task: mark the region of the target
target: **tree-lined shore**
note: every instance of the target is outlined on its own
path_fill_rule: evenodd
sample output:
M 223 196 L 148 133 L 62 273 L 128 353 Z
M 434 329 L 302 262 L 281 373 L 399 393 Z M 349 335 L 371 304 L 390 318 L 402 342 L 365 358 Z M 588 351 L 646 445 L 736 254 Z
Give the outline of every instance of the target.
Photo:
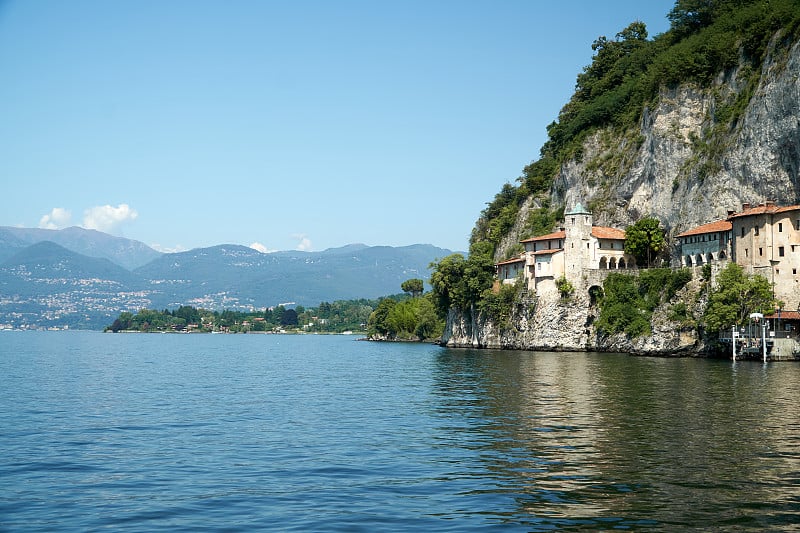
M 269 333 L 362 333 L 375 340 L 398 340 L 421 341 L 439 339 L 444 326 L 443 320 L 436 312 L 431 293 L 424 294 L 424 281 L 415 278 L 402 283 L 401 288 L 405 293 L 373 299 L 342 300 L 331 302 L 322 302 L 316 307 L 309 307 L 284 305 L 248 312 L 228 310 L 218 311 L 183 305 L 171 310 L 142 309 L 135 313 L 129 311 L 123 312 L 103 331 L 110 332 L 124 332 Z

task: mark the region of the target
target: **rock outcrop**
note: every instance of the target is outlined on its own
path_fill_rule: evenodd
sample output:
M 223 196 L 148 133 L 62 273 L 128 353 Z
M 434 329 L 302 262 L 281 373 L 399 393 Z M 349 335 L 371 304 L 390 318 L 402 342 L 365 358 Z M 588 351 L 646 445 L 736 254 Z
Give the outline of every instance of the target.
M 584 142 L 581 156 L 563 164 L 552 188 L 551 199 L 555 205 L 589 205 L 597 224 L 624 228 L 644 216 L 656 216 L 671 236 L 698 225 L 725 218 L 730 210 L 739 210 L 744 202 L 756 204 L 770 199 L 787 206 L 800 201 L 800 42 L 788 42 L 779 34 L 774 37 L 759 74 L 745 64 L 719 75 L 713 87 L 703 88 L 687 85 L 662 89 L 657 103 L 644 111 L 637 130 L 621 134 L 608 130 L 595 132 Z M 707 347 L 696 331 L 684 331 L 666 319 L 666 312 L 653 314 L 652 336 L 633 340 L 622 337 L 600 338 L 592 325 L 596 310 L 591 307 L 588 294 L 577 294 L 564 302 L 557 293 L 536 295 L 536 304 L 515 307 L 509 324 L 502 328 L 477 315 L 451 312 L 443 340 L 448 346 L 549 350 L 579 350 L 622 351 L 644 354 L 702 354 Z M 498 258 L 522 237 L 519 233 L 532 202 L 529 198 L 520 212 L 520 219 L 498 248 Z M 736 103 L 747 102 L 741 112 L 720 120 L 722 106 L 732 107 Z
M 700 355 L 706 352 L 706 344 L 695 329 L 684 328 L 668 319 L 668 305 L 654 312 L 651 323 L 652 335 L 631 339 L 622 334 L 604 337 L 598 334 L 593 325 L 598 309 L 591 304 L 588 298 L 577 295 L 564 300 L 556 293 L 549 293 L 536 299 L 535 303 L 522 301 L 514 306 L 509 322 L 501 327 L 479 313 L 462 313 L 450 310 L 442 343 L 448 347 L 556 351 L 579 351 L 624 352 L 645 355 L 671 356 Z M 695 283 L 685 290 L 696 294 L 700 284 Z M 678 297 L 688 298 L 685 292 Z
M 689 85 L 662 89 L 658 103 L 651 109 L 645 109 L 638 131 L 621 136 L 608 131 L 595 132 L 587 141 L 580 161 L 571 161 L 562 166 L 552 198 L 562 205 L 573 205 L 579 201 L 593 208 L 596 224 L 625 227 L 643 216 L 657 216 L 672 235 L 697 225 L 724 218 L 729 210 L 739 210 L 743 202 L 756 204 L 770 199 L 787 206 L 800 202 L 800 81 L 800 42 L 789 45 L 775 36 L 756 87 L 743 113 L 728 123 L 720 124 L 715 119 L 717 110 L 746 96 L 749 68 L 743 66 L 721 75 L 713 87 L 702 89 Z

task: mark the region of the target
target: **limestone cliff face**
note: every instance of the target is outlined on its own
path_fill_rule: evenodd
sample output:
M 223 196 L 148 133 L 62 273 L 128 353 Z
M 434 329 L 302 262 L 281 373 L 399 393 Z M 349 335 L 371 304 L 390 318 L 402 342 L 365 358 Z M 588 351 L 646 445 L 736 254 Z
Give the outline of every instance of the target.
M 758 203 L 770 199 L 787 206 L 800 201 L 800 61 L 800 42 L 785 43 L 776 35 L 758 78 L 754 76 L 749 67 L 742 67 L 720 75 L 714 87 L 704 89 L 688 86 L 662 89 L 657 105 L 645 111 L 638 130 L 621 136 L 607 131 L 598 132 L 585 143 L 581 158 L 563 166 L 553 191 L 553 199 L 563 205 L 573 205 L 580 201 L 591 206 L 597 224 L 625 227 L 643 216 L 655 215 L 672 235 L 697 225 L 727 217 L 727 210 L 740 210 L 743 202 Z M 716 118 L 722 107 L 729 107 L 746 98 L 748 79 L 758 82 L 742 114 L 731 121 L 722 123 Z
M 552 351 L 588 351 L 625 352 L 638 354 L 672 356 L 677 355 L 701 355 L 705 350 L 705 345 L 696 330 L 686 329 L 667 319 L 668 306 L 654 313 L 651 336 L 630 339 L 621 334 L 609 337 L 599 336 L 592 325 L 598 311 L 585 296 L 575 295 L 565 300 L 556 292 L 548 292 L 536 299 L 535 303 L 527 302 L 515 304 L 509 323 L 502 326 L 496 325 L 479 314 L 450 311 L 442 343 L 449 347 L 506 349 Z M 689 285 L 679 297 L 686 300 L 695 300 L 700 284 L 696 281 Z
M 637 129 L 623 134 L 600 130 L 587 139 L 580 155 L 563 165 L 550 193 L 554 205 L 573 206 L 580 202 L 592 209 L 595 224 L 624 227 L 644 216 L 656 216 L 671 236 L 698 225 L 725 218 L 729 210 L 740 210 L 743 202 L 758 203 L 769 199 L 784 205 L 800 204 L 800 42 L 788 42 L 776 34 L 759 74 L 746 65 L 720 75 L 712 88 L 701 88 L 689 85 L 662 89 L 657 103 L 645 110 Z M 661 354 L 698 354 L 706 348 L 696 332 L 684 332 L 665 318 L 666 312 L 654 314 L 652 337 L 644 339 L 599 338 L 591 324 L 596 313 L 584 292 L 564 302 L 556 292 L 536 295 L 536 304 L 516 306 L 509 325 L 503 329 L 478 316 L 471 318 L 451 311 L 443 341 L 450 346 L 464 346 L 546 350 L 598 350 Z M 520 211 L 519 221 L 498 248 L 498 259 L 522 237 L 519 233 L 532 202 L 530 198 Z M 723 108 L 742 107 L 742 111 L 721 122 Z

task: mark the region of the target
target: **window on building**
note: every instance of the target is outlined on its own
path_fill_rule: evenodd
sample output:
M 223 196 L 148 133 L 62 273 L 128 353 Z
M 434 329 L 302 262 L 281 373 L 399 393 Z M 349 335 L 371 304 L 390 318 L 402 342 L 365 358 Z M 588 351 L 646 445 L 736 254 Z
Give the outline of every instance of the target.
M 759 256 L 763 256 L 763 248 L 759 248 Z
M 573 216 L 571 219 L 571 223 L 573 226 L 575 222 L 575 218 Z
M 758 226 L 754 226 L 754 235 L 757 236 L 759 235 L 759 228 Z
M 794 267 L 792 271 L 793 275 L 796 275 L 797 273 L 797 269 L 795 268 Z
M 795 229 L 799 231 L 800 231 L 800 219 L 797 219 L 795 223 Z
M 782 232 L 782 223 L 778 223 L 778 231 L 781 232 Z
M 746 227 L 742 226 L 741 231 L 741 237 L 744 237 L 745 235 L 745 228 Z
M 782 246 L 781 245 L 778 249 L 779 255 L 780 257 L 784 257 L 785 253 L 784 247 Z
M 749 255 L 749 251 L 748 249 L 744 249 L 745 255 L 745 257 L 748 257 Z

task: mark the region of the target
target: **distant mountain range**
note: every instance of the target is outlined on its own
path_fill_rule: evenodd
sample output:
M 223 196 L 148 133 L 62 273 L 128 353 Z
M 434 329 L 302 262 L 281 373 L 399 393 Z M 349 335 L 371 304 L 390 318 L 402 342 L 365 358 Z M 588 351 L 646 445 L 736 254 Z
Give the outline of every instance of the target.
M 285 251 L 266 254 L 240 245 L 222 245 L 163 255 L 140 242 L 77 227 L 60 230 L 47 230 L 0 227 L 0 327 L 62 327 L 99 329 L 110 323 L 121 311 L 148 308 L 160 309 L 188 305 L 210 309 L 257 309 L 291 302 L 308 307 L 341 299 L 374 298 L 400 292 L 400 283 L 411 278 L 428 279 L 430 263 L 454 252 L 424 244 L 401 247 L 350 245 L 318 252 Z
M 4 261 L 28 246 L 44 241 L 49 241 L 57 244 L 71 251 L 90 257 L 107 259 L 127 269 L 132 269 L 145 265 L 163 254 L 138 241 L 110 235 L 98 231 L 75 227 L 57 230 L 0 226 L 0 262 Z

